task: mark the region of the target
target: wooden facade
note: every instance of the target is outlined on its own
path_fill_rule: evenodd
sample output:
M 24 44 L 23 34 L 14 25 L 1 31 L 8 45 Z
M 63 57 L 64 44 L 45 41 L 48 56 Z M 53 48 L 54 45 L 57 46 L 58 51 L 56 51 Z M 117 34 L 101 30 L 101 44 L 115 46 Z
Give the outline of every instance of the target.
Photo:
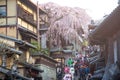
M 13 40 L 13 42 L 14 46 L 13 46 L 16 50 L 20 50 L 24 53 L 19 57 L 19 60 L 25 62 L 29 62 L 30 57 L 31 57 L 29 49 L 32 48 L 37 48 L 35 47 L 31 44 L 33 41 L 37 41 L 37 38 L 38 34 L 37 34 L 39 30 L 37 30 L 38 28 L 37 23 L 38 19 L 37 15 L 44 15 L 45 13 L 44 11 L 39 8 L 39 13 L 37 14 L 37 6 L 29 0 L 0 0 L 0 34 L 6 36 L 5 40 L 6 39 L 9 39 L 6 41 Z M 13 61 L 12 62 L 10 58 L 7 65 L 11 65 L 11 64 Z M 24 72 L 21 68 L 20 73 L 24 75 Z M 41 24 L 42 23 L 38 24 L 41 25 Z
M 0 3 L 0 10 L 1 8 L 0 17 L 0 22 L 1 20 L 0 24 L 1 22 L 0 27 L 0 34 L 5 34 L 3 35 L 14 37 L 14 38 L 26 41 L 30 43 L 34 40 L 38 41 L 37 40 L 37 6 L 32 3 L 31 1 L 27 0 L 28 1 L 20 0 L 1 0 Z M 42 12 L 42 10 L 39 11 Z
M 93 45 L 97 45 L 95 44 L 102 46 L 103 51 L 102 52 L 102 57 L 104 57 L 105 61 L 104 60 L 105 66 L 105 71 L 103 76 L 103 80 L 109 80 L 107 79 L 112 76 L 113 76 L 113 75 L 110 75 L 107 73 L 109 73 L 109 69 L 112 69 L 109 67 L 113 66 L 110 64 L 116 64 L 117 61 L 118 65 L 120 64 L 120 49 L 119 51 L 120 45 L 120 22 L 119 24 L 120 20 L 120 6 L 119 6 L 114 10 L 113 11 L 107 18 L 106 18 L 95 28 L 93 32 L 91 32 L 89 36 L 90 42 Z M 114 76 L 116 74 L 117 74 L 117 72 L 114 74 Z M 108 78 L 108 76 L 108 74 L 109 76 Z

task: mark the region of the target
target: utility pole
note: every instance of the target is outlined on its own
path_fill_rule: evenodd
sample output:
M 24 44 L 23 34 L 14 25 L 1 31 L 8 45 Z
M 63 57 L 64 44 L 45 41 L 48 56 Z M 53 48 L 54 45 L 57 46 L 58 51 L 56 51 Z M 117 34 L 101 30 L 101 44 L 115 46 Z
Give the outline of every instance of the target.
M 37 1 L 37 38 L 39 45 L 40 43 L 40 32 L 39 34 L 40 27 L 39 20 L 40 22 L 39 17 L 39 1 Z
M 120 5 L 120 0 L 118 0 L 118 5 Z

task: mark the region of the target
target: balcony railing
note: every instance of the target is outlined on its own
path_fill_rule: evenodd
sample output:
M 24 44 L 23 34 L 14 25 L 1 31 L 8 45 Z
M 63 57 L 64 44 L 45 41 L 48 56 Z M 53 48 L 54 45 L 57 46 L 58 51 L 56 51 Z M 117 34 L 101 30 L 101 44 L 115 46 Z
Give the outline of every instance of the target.
M 32 14 L 25 10 L 21 7 L 18 5 L 18 12 L 17 10 L 18 14 L 18 18 L 19 17 L 27 22 L 28 22 L 33 25 L 36 26 L 37 26 L 37 21 L 36 21 L 32 18 L 34 17 L 33 14 Z

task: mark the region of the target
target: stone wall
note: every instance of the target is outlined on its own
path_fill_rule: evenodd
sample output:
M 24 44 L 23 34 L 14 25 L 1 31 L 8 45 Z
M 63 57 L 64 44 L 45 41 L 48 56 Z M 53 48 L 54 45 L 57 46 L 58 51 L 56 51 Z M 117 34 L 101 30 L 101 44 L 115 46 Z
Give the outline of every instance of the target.
M 40 63 L 39 68 L 45 71 L 42 73 L 41 74 L 41 75 L 43 79 L 41 80 L 56 80 L 56 68 L 52 68 L 48 66 L 41 64 Z

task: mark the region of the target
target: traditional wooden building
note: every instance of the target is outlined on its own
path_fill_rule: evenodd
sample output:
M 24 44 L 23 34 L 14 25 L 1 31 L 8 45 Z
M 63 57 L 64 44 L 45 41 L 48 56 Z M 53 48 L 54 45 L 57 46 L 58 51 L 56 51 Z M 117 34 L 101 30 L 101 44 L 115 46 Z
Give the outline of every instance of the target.
M 23 66 L 25 71 L 25 73 L 24 73 L 26 77 L 29 77 L 30 79 L 30 77 L 35 79 L 36 80 L 43 80 L 42 77 L 43 76 L 40 76 L 42 72 L 43 72 L 45 71 L 38 68 L 40 67 L 36 67 L 35 64 L 31 64 L 26 62 L 18 61 L 19 67 L 19 69 L 20 71 L 22 67 L 19 66 Z
M 61 68 L 63 68 L 65 66 L 67 59 L 70 59 L 68 58 L 73 57 L 73 51 L 71 50 L 65 50 L 57 48 L 54 48 L 50 50 L 50 56 L 54 58 L 55 60 L 61 64 Z
M 37 41 L 38 41 L 39 38 L 40 40 L 40 36 L 38 38 L 38 34 L 40 35 L 40 31 L 39 29 L 41 28 L 39 28 L 42 23 L 41 21 L 40 22 L 37 20 L 41 20 L 39 18 L 38 15 L 41 16 L 45 14 L 45 12 L 36 5 L 29 0 L 0 0 L 0 31 L 1 37 L 4 37 L 5 39 L 9 39 L 14 41 L 13 42 L 9 44 L 13 45 L 14 48 L 23 52 L 23 53 L 19 58 L 20 61 L 25 62 L 29 62 L 30 57 L 31 57 L 29 48 L 37 48 L 31 44 L 32 42 Z M 24 71 L 25 73 L 24 68 L 20 70 L 20 74 L 21 72 L 25 76 Z M 9 40 L 5 40 L 8 41 L 9 41 Z M 4 36 L 2 36 L 3 34 Z M 5 37 L 6 36 L 6 38 Z
M 120 73 L 119 68 L 120 70 L 120 65 L 119 67 L 120 61 L 119 63 L 120 59 L 120 49 L 119 51 L 120 45 L 120 22 L 119 24 L 120 18 L 120 5 L 114 10 L 113 11 L 110 15 L 109 15 L 98 25 L 96 27 L 90 34 L 89 37 L 90 43 L 93 45 L 99 45 L 101 46 L 101 50 L 102 50 L 100 58 L 102 59 L 102 57 L 104 58 L 103 62 L 105 63 L 105 68 L 104 72 L 105 71 L 103 76 L 103 80 L 109 80 L 109 78 L 113 79 L 114 80 L 119 80 L 120 78 L 120 77 L 115 75 L 118 75 Z M 112 74 L 110 71 L 110 70 L 113 72 Z M 117 78 L 119 77 L 119 79 L 115 79 Z
M 42 74 L 41 72 L 42 80 L 56 80 L 56 66 L 58 62 L 51 57 L 48 56 L 41 53 L 35 53 L 33 54 L 32 55 L 32 56 L 35 60 L 35 66 L 37 66 L 39 68 L 44 70 L 44 71 Z M 51 75 L 51 73 L 52 73 L 52 74 Z
M 16 76 L 17 80 L 19 77 L 20 79 L 29 80 L 31 77 L 35 79 L 39 79 L 42 80 L 39 78 L 43 78 L 41 77 L 42 76 L 38 77 L 39 73 L 41 73 L 44 71 L 34 66 L 32 62 L 32 64 L 27 62 L 26 60 L 25 62 L 24 58 L 22 59 L 20 59 L 20 56 L 24 54 L 22 51 L 16 50 L 18 49 L 14 47 L 16 46 L 14 44 L 15 44 L 19 46 L 27 47 L 32 48 L 36 48 L 36 47 L 29 43 L 21 40 L 15 39 L 17 38 L 9 37 L 4 35 L 0 35 L 0 40 L 2 43 L 2 44 L 0 43 L 1 47 L 0 45 L 0 53 L 1 51 L 0 59 L 1 69 L 4 69 L 0 71 L 0 73 L 4 73 L 5 75 L 7 74 L 7 77 L 8 75 L 10 79 L 11 78 L 10 75 L 14 76 L 14 77 Z M 12 71 L 14 74 L 18 74 L 17 75 L 12 75 Z M 32 75 L 33 72 L 33 74 L 35 73 L 36 75 Z M 9 73 L 10 71 L 10 74 L 8 74 L 6 73 Z M 3 45 L 5 44 L 8 46 Z M 12 44 L 10 43 L 14 43 L 13 44 Z M 24 79 L 25 78 L 27 79 Z
M 28 80 L 30 79 L 26 77 L 18 72 L 17 68 L 16 64 L 17 65 L 16 61 L 17 61 L 19 56 L 23 54 L 23 52 L 16 49 L 15 48 L 15 44 L 14 46 L 15 42 L 13 41 L 18 41 L 16 39 L 8 37 L 1 35 L 0 36 L 0 65 L 1 63 L 0 68 L 0 80 L 13 79 L 19 79 Z
M 33 41 L 37 41 L 37 34 L 39 30 L 37 32 L 38 27 L 37 29 L 37 6 L 34 4 L 29 0 L 1 0 L 0 3 L 0 34 L 3 34 L 7 36 L 13 37 L 17 39 L 25 41 L 29 43 L 31 43 Z M 28 47 L 25 47 L 19 46 L 19 50 L 20 48 L 23 52 L 24 50 L 24 53 L 30 53 L 26 50 L 28 50 Z M 25 54 L 21 57 L 25 57 L 25 58 L 27 62 L 29 58 L 29 54 Z M 39 7 L 39 15 L 42 14 L 44 14 L 44 10 L 43 12 Z

